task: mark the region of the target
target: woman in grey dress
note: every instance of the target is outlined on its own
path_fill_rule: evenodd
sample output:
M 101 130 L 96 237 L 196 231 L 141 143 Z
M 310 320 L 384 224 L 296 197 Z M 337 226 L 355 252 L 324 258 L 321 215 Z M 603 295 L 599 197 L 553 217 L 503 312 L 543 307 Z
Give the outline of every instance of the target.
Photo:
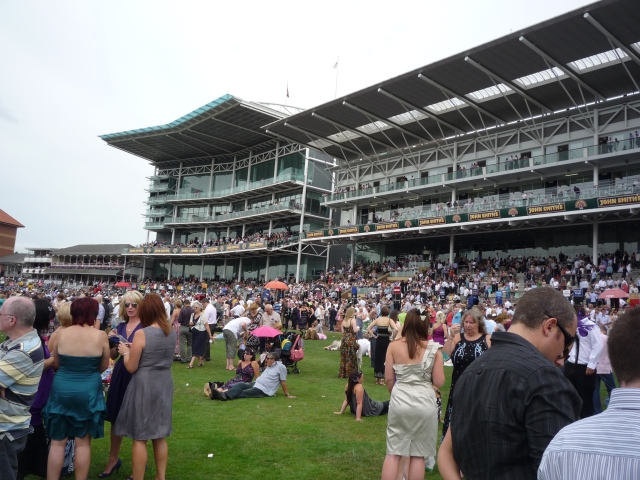
M 168 323 L 162 299 L 156 294 L 147 294 L 139 308 L 140 322 L 144 328 L 136 332 L 132 344 L 119 343 L 119 352 L 123 356 L 126 369 L 133 375 L 125 395 L 115 426 L 115 434 L 133 439 L 132 465 L 133 469 L 132 480 L 143 480 L 147 461 L 147 440 L 152 441 L 156 466 L 156 480 L 165 480 L 168 451 L 166 439 L 172 432 L 172 410 L 173 384 L 171 372 L 176 335 Z

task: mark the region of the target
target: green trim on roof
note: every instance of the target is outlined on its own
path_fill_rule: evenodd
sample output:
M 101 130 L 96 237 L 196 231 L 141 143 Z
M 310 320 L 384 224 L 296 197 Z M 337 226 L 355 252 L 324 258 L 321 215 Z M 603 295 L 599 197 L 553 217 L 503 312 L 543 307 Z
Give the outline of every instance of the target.
M 228 101 L 234 99 L 233 95 L 226 94 L 217 99 L 193 111 L 174 121 L 164 125 L 143 128 L 103 135 L 99 136 L 100 139 L 107 140 L 132 135 L 148 133 L 171 129 L 189 121 L 200 115 L 204 114 L 211 110 Z

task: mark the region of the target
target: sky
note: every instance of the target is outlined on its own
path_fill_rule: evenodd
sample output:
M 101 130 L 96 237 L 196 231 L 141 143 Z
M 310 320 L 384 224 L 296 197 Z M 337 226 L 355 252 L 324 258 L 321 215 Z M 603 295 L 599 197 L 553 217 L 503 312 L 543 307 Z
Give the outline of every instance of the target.
M 227 93 L 251 101 L 281 103 L 307 109 L 334 99 L 337 73 L 339 97 L 455 54 L 591 3 L 583 0 L 538 0 L 533 8 L 530 0 L 368 1 L 259 1 L 230 2 L 185 0 L 71 1 L 0 0 L 0 208 L 27 227 L 17 231 L 16 252 L 37 247 L 66 247 L 79 244 L 126 243 L 137 245 L 147 240 L 147 232 L 143 229 L 147 180 L 154 168 L 142 159 L 108 146 L 98 135 L 168 123 Z

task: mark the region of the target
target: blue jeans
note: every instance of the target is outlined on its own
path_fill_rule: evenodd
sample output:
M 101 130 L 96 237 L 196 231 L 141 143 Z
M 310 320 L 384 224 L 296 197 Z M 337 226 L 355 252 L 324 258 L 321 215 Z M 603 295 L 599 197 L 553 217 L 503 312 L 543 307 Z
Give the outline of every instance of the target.
M 615 380 L 612 372 L 607 374 L 597 374 L 593 400 L 594 410 L 595 414 L 602 413 L 602 410 L 600 396 L 600 386 L 601 380 L 605 385 L 610 398 L 612 389 L 616 388 Z
M 362 332 L 363 324 L 363 320 L 356 319 L 356 323 L 359 328 L 359 330 L 356 335 L 356 337 L 359 341 L 359 339 L 363 339 L 363 330 Z

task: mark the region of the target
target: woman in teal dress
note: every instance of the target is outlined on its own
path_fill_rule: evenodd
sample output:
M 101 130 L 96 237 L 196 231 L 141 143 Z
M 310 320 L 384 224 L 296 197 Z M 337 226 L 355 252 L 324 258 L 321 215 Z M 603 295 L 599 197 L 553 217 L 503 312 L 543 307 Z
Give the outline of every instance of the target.
M 91 457 L 91 439 L 104 437 L 104 421 L 106 414 L 106 407 L 102 390 L 101 374 L 109 365 L 109 345 L 105 332 L 92 328 L 100 308 L 96 300 L 87 297 L 76 299 L 71 306 L 72 326 L 58 332 L 51 353 L 54 359 L 54 366 L 58 371 L 54 378 L 49 399 L 43 413 L 45 428 L 51 439 L 47 470 L 48 480 L 59 478 L 63 463 L 67 437 L 75 437 L 75 467 L 76 479 L 83 480 L 87 479 Z

